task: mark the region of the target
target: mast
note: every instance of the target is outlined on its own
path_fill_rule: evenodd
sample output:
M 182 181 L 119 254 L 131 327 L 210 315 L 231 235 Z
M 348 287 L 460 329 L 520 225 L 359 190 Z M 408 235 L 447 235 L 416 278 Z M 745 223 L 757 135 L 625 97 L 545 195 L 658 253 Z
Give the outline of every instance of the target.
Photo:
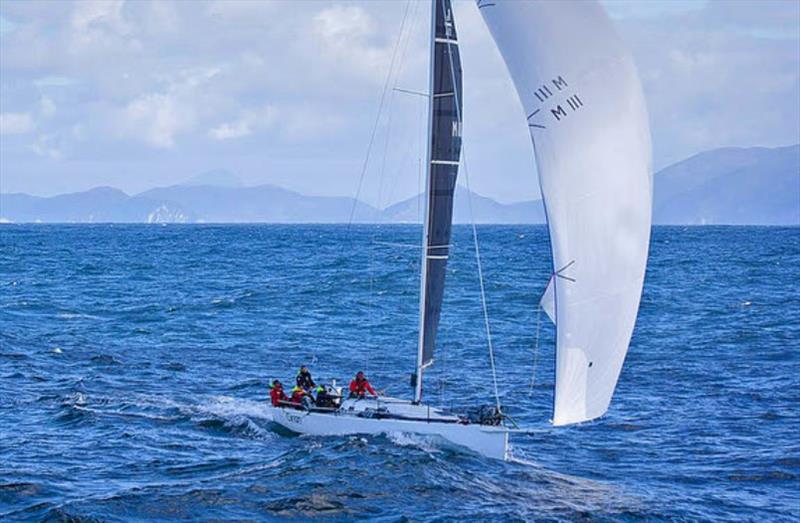
M 425 315 L 427 268 L 427 253 L 429 221 L 432 137 L 433 117 L 433 96 L 434 60 L 436 21 L 436 0 L 431 0 L 430 32 L 429 45 L 429 77 L 428 100 L 427 136 L 426 145 L 426 174 L 424 196 L 425 202 L 424 211 L 421 257 L 419 319 L 418 353 L 415 374 L 415 382 L 414 403 L 420 403 L 422 395 L 422 375 L 424 368 L 423 356 L 424 350 Z
M 450 0 L 432 0 L 431 19 L 428 106 L 425 200 L 422 246 L 422 257 L 420 281 L 420 318 L 414 401 L 418 403 L 422 396 L 422 378 L 425 368 L 432 364 L 443 296 L 452 225 L 453 202 L 461 148 L 461 113 L 462 87 L 460 58 Z

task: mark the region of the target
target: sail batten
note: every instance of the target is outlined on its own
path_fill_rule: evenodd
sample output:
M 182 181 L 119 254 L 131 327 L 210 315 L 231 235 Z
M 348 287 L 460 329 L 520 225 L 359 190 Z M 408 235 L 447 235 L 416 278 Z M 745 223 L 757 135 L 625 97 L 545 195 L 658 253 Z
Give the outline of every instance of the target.
M 433 360 L 444 290 L 447 260 L 449 256 L 454 194 L 461 150 L 461 125 L 462 75 L 456 30 L 450 0 L 433 0 L 432 10 L 431 53 L 427 178 L 420 302 L 420 324 L 415 401 L 420 401 L 422 392 L 422 372 Z
M 550 234 L 554 273 L 540 303 L 556 325 L 556 377 L 553 424 L 562 425 L 593 419 L 605 413 L 615 389 L 636 320 L 646 265 L 651 220 L 652 186 L 649 125 L 640 83 L 632 60 L 601 6 L 595 1 L 575 0 L 518 2 L 499 0 L 478 0 L 478 6 L 503 57 L 515 85 L 530 132 Z

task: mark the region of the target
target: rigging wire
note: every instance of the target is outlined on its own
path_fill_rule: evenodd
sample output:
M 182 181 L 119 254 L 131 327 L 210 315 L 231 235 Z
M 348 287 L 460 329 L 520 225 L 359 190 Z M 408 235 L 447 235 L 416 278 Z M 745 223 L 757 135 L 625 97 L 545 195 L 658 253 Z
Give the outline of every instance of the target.
M 352 224 L 358 200 L 363 184 L 376 134 L 386 97 L 400 44 L 408 16 L 412 0 L 408 0 L 406 4 L 398 38 L 395 44 L 386 78 L 380 99 L 378 111 L 373 125 L 366 153 L 360 174 L 356 192 L 349 216 L 347 230 L 349 231 Z
M 541 317 L 542 307 L 540 298 L 537 310 L 536 335 L 535 337 L 534 354 L 533 365 L 529 393 L 529 397 L 532 397 L 534 389 L 536 377 L 537 369 L 540 340 Z
M 500 411 L 501 407 L 498 388 L 493 346 L 487 305 L 481 258 L 478 239 L 477 229 L 474 218 L 472 199 L 470 187 L 465 147 L 462 138 L 461 154 L 465 179 L 468 195 L 468 205 L 470 213 L 473 240 L 476 257 L 480 289 L 481 302 L 485 329 L 487 340 L 496 407 Z M 447 42 L 448 55 L 451 77 L 451 82 L 454 88 L 455 107 L 458 121 L 463 127 L 463 122 L 456 85 L 456 80 L 453 59 L 452 44 L 449 38 Z M 444 0 L 441 0 L 442 9 L 445 10 L 446 6 Z
M 376 131 L 377 125 L 383 112 L 383 107 L 388 86 L 393 83 L 393 88 L 388 101 L 388 112 L 382 159 L 380 166 L 377 195 L 377 208 L 382 208 L 387 156 L 391 135 L 394 101 L 394 94 L 404 62 L 410 39 L 414 29 L 418 4 L 414 2 L 414 8 L 410 15 L 410 20 L 407 27 L 406 22 L 409 18 L 409 8 L 412 0 L 408 0 L 386 80 L 379 110 L 375 124 L 359 186 L 359 190 L 354 201 L 354 207 L 357 201 Z M 374 267 L 375 249 L 377 232 L 373 230 L 369 247 L 368 268 L 369 279 L 368 300 L 368 315 L 370 319 L 369 327 L 367 331 L 367 348 L 373 344 L 373 323 L 375 294 L 375 274 Z M 369 357 L 370 349 L 365 351 L 364 362 L 364 370 L 369 373 Z M 349 227 L 353 217 L 351 212 Z

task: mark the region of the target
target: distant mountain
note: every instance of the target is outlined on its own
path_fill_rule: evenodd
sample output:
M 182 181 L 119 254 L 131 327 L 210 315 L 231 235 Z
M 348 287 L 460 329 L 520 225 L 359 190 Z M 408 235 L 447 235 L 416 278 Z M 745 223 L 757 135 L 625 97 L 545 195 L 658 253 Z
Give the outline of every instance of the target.
M 195 221 L 195 214 L 178 204 L 167 200 L 159 201 L 139 196 L 132 197 L 117 189 L 106 187 L 99 187 L 87 191 L 50 197 L 37 197 L 24 194 L 0 194 L 0 221 L 25 222 L 101 223 L 106 222 L 129 223 L 190 222 Z
M 453 222 L 458 223 L 496 223 L 509 224 L 532 223 L 545 223 L 543 207 L 540 200 L 506 204 L 502 204 L 490 198 L 479 195 L 473 192 L 471 204 L 469 198 L 469 191 L 461 186 L 457 186 L 454 201 L 454 213 Z M 419 195 L 389 206 L 383 212 L 383 219 L 388 222 L 411 223 L 419 223 L 421 214 L 420 207 L 424 199 Z
M 223 169 L 216 169 L 201 173 L 182 182 L 178 185 L 188 186 L 205 185 L 224 187 L 242 187 L 243 183 L 233 172 Z
M 102 187 L 83 192 L 45 198 L 19 194 L 0 194 L 0 222 L 190 222 L 347 223 L 351 220 L 357 223 L 412 223 L 420 221 L 420 196 L 401 201 L 381 211 L 353 198 L 308 196 L 271 185 L 241 187 L 236 177 L 227 171 L 210 171 L 179 185 L 152 189 L 132 197 L 114 188 Z M 800 225 L 800 145 L 780 148 L 719 149 L 699 154 L 666 168 L 655 175 L 654 190 L 654 224 L 743 224 Z M 506 204 L 472 193 L 471 205 L 467 189 L 458 186 L 454 203 L 454 222 L 459 223 L 544 223 L 543 207 L 540 200 Z
M 204 185 L 190 186 L 179 185 L 145 191 L 137 196 L 157 201 L 171 201 L 195 211 L 199 221 L 223 223 L 227 222 L 316 223 L 348 223 L 352 212 L 354 222 L 373 222 L 380 221 L 380 211 L 360 201 L 354 204 L 354 198 L 308 196 L 271 185 L 263 185 L 252 187 L 224 187 Z
M 118 189 L 102 187 L 83 192 L 50 197 L 37 197 L 24 194 L 0 194 L 0 222 L 24 222 L 96 223 L 103 222 L 128 223 L 258 222 L 279 223 L 337 223 L 348 222 L 352 213 L 354 222 L 381 222 L 381 212 L 367 204 L 343 197 L 312 197 L 269 185 L 250 187 L 224 187 L 204 185 L 178 185 L 169 187 L 153 189 L 131 197 Z
M 654 177 L 654 222 L 662 224 L 777 224 L 800 225 L 800 145 L 778 148 L 729 148 L 713 150 L 696 155 L 662 170 Z

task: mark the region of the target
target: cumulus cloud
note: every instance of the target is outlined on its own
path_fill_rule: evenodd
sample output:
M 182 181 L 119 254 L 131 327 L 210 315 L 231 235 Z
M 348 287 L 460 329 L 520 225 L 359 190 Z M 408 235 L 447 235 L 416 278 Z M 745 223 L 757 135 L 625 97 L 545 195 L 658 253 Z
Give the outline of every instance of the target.
M 81 0 L 74 3 L 70 23 L 72 31 L 71 36 L 74 53 L 97 52 L 103 52 L 116 47 L 120 44 L 127 45 L 137 48 L 141 45 L 136 39 L 128 38 L 131 33 L 131 29 L 123 16 L 124 0 Z
M 215 140 L 225 140 L 238 138 L 250 135 L 257 130 L 265 129 L 271 127 L 275 120 L 275 111 L 273 107 L 269 106 L 264 107 L 256 110 L 246 110 L 236 119 L 232 121 L 223 123 L 209 130 L 208 135 Z
M 47 2 L 3 0 L 0 54 L 1 127 L 0 162 L 9 179 L 5 186 L 21 190 L 49 175 L 35 162 L 60 157 L 75 161 L 60 163 L 78 179 L 94 170 L 96 180 L 136 163 L 163 182 L 186 171 L 204 171 L 209 163 L 235 170 L 249 183 L 285 181 L 297 190 L 343 194 L 356 183 L 406 6 L 405 2 L 364 2 L 228 0 L 181 2 L 115 0 Z M 657 166 L 661 166 L 708 148 L 735 145 L 780 145 L 800 140 L 800 34 L 800 3 L 789 1 L 666 1 L 606 0 L 614 20 L 633 51 L 642 74 L 652 122 Z M 473 2 L 455 2 L 465 79 L 464 138 L 474 189 L 507 201 L 538 196 L 528 131 L 505 66 Z M 388 148 L 386 164 L 398 172 L 397 199 L 417 191 L 417 159 L 424 132 L 424 99 L 390 92 L 376 142 Z M 411 2 L 391 86 L 426 91 L 428 10 L 422 2 Z M 136 176 L 118 181 L 129 190 L 143 189 Z M 386 131 L 389 111 L 393 129 Z
M 198 119 L 204 112 L 212 108 L 204 105 L 209 99 L 203 95 L 209 81 L 220 73 L 217 67 L 187 68 L 158 78 L 162 87 L 160 91 L 143 94 L 128 102 L 122 110 L 117 112 L 115 125 L 121 136 L 134 138 L 156 148 L 169 149 L 175 146 L 177 135 L 194 131 Z
M 46 96 L 41 96 L 39 103 L 39 111 L 42 116 L 46 118 L 51 117 L 56 113 L 56 105 L 52 99 Z
M 29 114 L 25 113 L 0 113 L 0 134 L 4 135 L 21 134 L 31 133 L 36 127 L 35 122 Z
M 191 127 L 193 120 L 192 114 L 187 112 L 186 108 L 179 108 L 179 102 L 175 96 L 168 94 L 152 93 L 141 96 L 128 103 L 122 112 L 121 128 L 124 134 L 141 139 L 152 146 L 160 148 L 170 148 L 174 146 L 176 134 Z
M 393 47 L 388 45 L 384 47 L 376 45 L 374 39 L 379 31 L 376 20 L 360 6 L 349 6 L 335 5 L 318 12 L 313 19 L 313 35 L 318 41 L 322 54 L 330 59 L 336 66 L 361 74 L 378 81 L 384 78 L 390 61 Z
M 29 149 L 38 156 L 54 160 L 60 160 L 62 157 L 62 150 L 57 146 L 58 138 L 55 134 L 43 134 L 38 136 L 35 142 L 29 146 Z

